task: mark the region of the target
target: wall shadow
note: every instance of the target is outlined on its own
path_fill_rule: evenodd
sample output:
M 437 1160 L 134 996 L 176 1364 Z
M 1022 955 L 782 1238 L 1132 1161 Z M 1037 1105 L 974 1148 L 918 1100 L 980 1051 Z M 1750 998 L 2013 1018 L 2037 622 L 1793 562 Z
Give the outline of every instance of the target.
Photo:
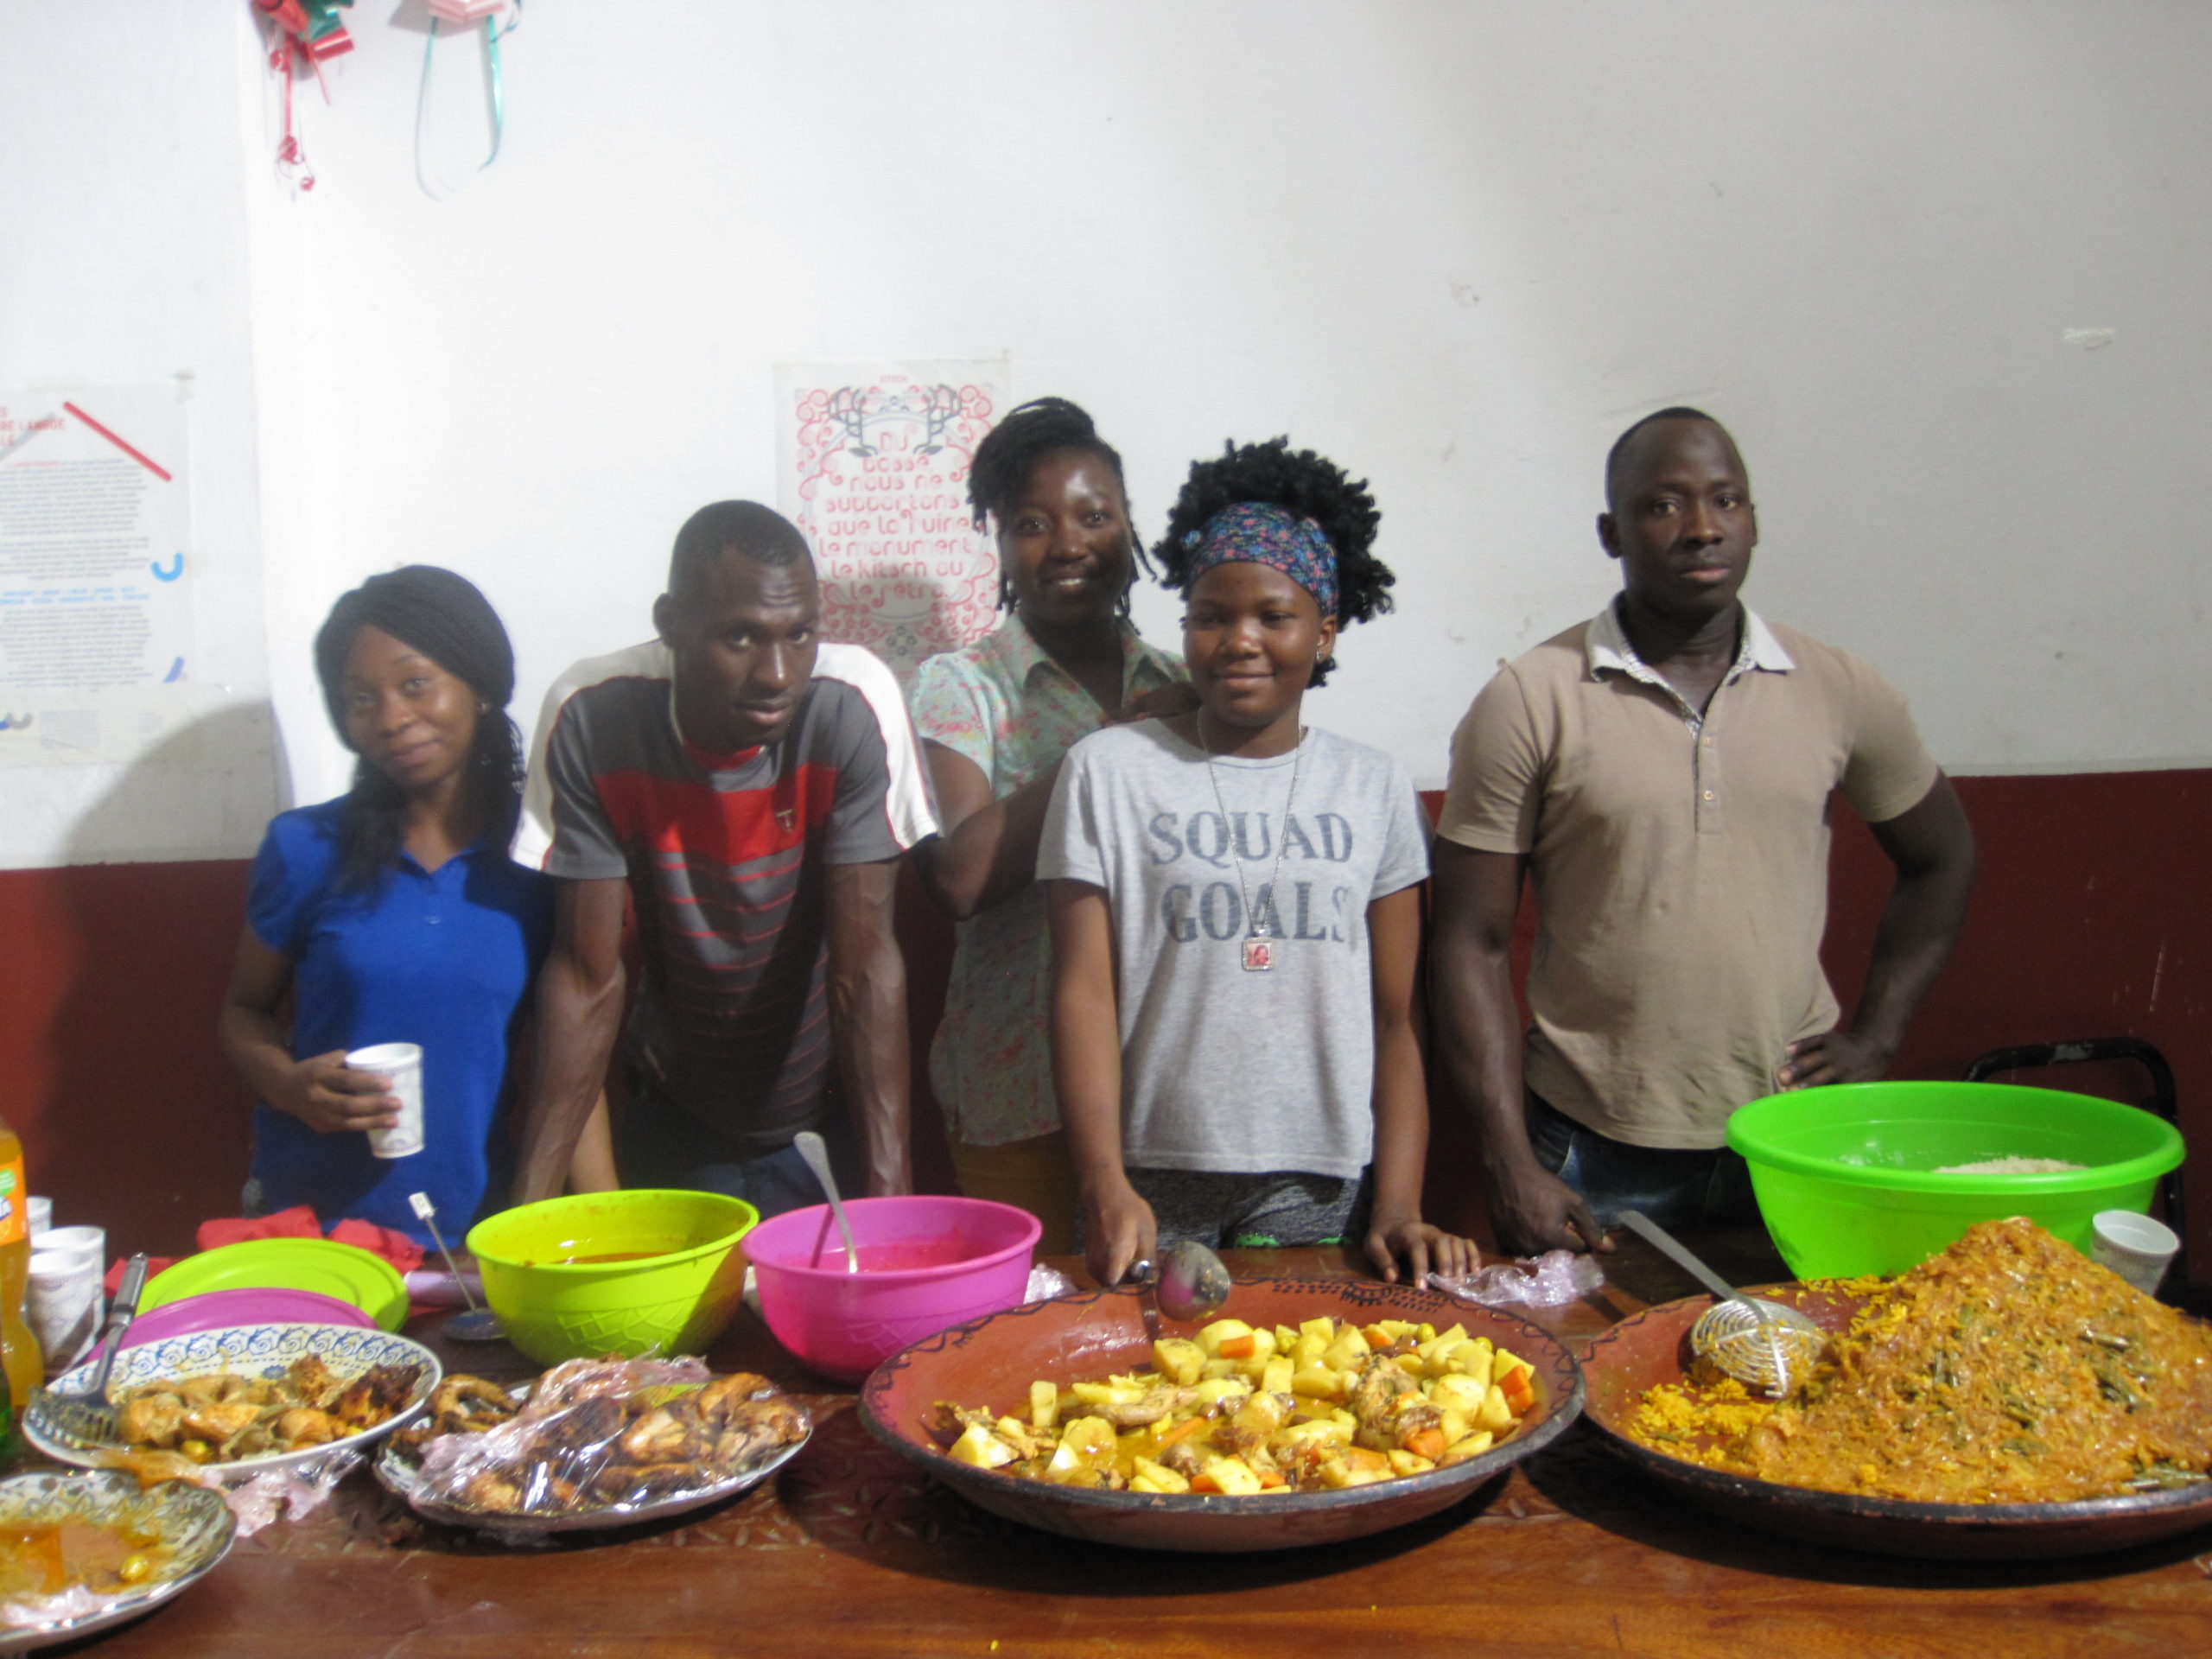
M 216 1011 L 244 911 L 247 861 L 234 859 L 166 862 L 75 862 L 114 856 L 105 849 L 147 839 L 146 828 L 180 814 L 181 791 L 217 788 L 219 780 L 260 779 L 272 812 L 289 804 L 289 782 L 270 705 L 264 702 L 211 714 L 145 753 L 72 828 L 64 868 L 8 873 L 0 881 L 0 914 L 14 923 L 0 989 L 35 1027 L 12 1031 L 9 1115 L 24 1132 L 31 1186 L 54 1198 L 57 1223 L 92 1222 L 108 1228 L 111 1255 L 142 1249 L 170 1255 L 189 1249 L 199 1221 L 236 1213 L 247 1163 L 251 1098 L 221 1057 L 213 1035 Z

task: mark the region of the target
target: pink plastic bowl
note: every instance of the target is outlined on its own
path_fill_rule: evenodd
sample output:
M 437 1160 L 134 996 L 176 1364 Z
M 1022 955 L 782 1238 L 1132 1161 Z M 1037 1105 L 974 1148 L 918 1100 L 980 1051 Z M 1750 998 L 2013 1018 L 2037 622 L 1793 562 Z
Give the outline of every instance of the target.
M 831 1378 L 856 1382 L 900 1348 L 955 1325 L 1016 1306 L 1025 1300 L 1033 1249 L 1042 1231 L 1039 1219 L 1020 1208 L 989 1201 L 949 1196 L 918 1195 L 849 1200 L 846 1205 L 862 1267 L 858 1274 L 847 1272 L 841 1236 L 827 1205 L 791 1211 L 760 1223 L 745 1239 L 746 1253 L 756 1273 L 762 1315 L 775 1338 L 809 1367 Z

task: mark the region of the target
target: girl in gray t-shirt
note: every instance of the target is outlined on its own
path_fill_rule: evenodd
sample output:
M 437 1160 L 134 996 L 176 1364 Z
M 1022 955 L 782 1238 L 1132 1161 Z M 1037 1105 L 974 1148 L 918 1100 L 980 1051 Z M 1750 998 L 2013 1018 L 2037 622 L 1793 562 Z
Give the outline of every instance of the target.
M 1075 746 L 1063 766 L 1044 830 L 1037 874 L 1048 881 L 1056 965 L 1052 1022 L 1054 1077 L 1078 1175 L 1090 1269 L 1108 1284 L 1164 1239 L 1189 1236 L 1215 1245 L 1308 1244 L 1357 1237 L 1384 1278 L 1472 1270 L 1476 1248 L 1419 1218 L 1427 1122 L 1422 1063 L 1413 1020 L 1427 826 L 1408 779 L 1386 753 L 1301 724 L 1302 695 L 1327 674 L 1338 626 L 1387 610 L 1392 575 L 1370 552 L 1377 516 L 1370 493 L 1328 461 L 1277 440 L 1194 466 L 1154 557 L 1186 601 L 1185 655 L 1201 706 L 1195 714 L 1101 731 Z

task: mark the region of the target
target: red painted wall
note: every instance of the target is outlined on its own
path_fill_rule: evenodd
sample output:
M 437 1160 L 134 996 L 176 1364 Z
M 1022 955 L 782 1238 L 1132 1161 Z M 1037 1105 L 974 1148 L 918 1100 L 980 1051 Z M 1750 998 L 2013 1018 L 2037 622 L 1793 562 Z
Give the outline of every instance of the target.
M 240 861 L 0 872 L 0 1111 L 25 1135 L 33 1189 L 53 1195 L 61 1220 L 105 1223 L 115 1248 L 180 1249 L 200 1218 L 234 1212 L 246 1156 L 245 1096 L 219 1058 L 212 1018 L 241 918 L 245 868 Z M 1901 1076 L 1956 1076 L 1976 1054 L 2010 1045 L 2113 1034 L 2139 1035 L 2159 1046 L 2174 1065 L 2190 1146 L 2212 1148 L 2212 874 L 2200 851 L 2212 826 L 2212 771 L 1960 779 L 1982 851 L 1983 879 L 1959 954 L 1929 1001 L 1897 1068 Z M 1847 1007 L 1855 995 L 1888 878 L 1871 835 L 1839 810 L 1827 963 Z M 900 894 L 901 929 L 909 946 L 917 1079 L 941 1002 L 951 932 L 908 882 Z M 1471 1141 L 1453 1112 L 1438 1110 L 1428 1201 L 1438 1219 L 1475 1227 Z M 950 1173 L 925 1079 L 917 1092 L 917 1175 L 925 1185 L 944 1189 Z M 2023 1080 L 2123 1096 L 2140 1091 L 2137 1077 L 2073 1066 Z M 2212 1278 L 2212 1173 L 2200 1177 L 2190 1242 L 2197 1278 Z

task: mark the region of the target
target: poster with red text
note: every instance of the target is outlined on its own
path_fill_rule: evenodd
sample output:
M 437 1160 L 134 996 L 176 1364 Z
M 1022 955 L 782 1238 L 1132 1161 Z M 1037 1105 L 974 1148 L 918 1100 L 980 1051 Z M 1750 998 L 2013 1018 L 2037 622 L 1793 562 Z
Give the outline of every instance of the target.
M 777 374 L 779 507 L 804 531 L 815 553 L 823 588 L 823 638 L 867 645 L 907 682 L 925 658 L 969 643 L 995 626 L 998 580 L 995 550 L 972 524 L 965 493 L 974 448 L 1007 407 L 1010 365 L 1003 359 L 779 365 Z

